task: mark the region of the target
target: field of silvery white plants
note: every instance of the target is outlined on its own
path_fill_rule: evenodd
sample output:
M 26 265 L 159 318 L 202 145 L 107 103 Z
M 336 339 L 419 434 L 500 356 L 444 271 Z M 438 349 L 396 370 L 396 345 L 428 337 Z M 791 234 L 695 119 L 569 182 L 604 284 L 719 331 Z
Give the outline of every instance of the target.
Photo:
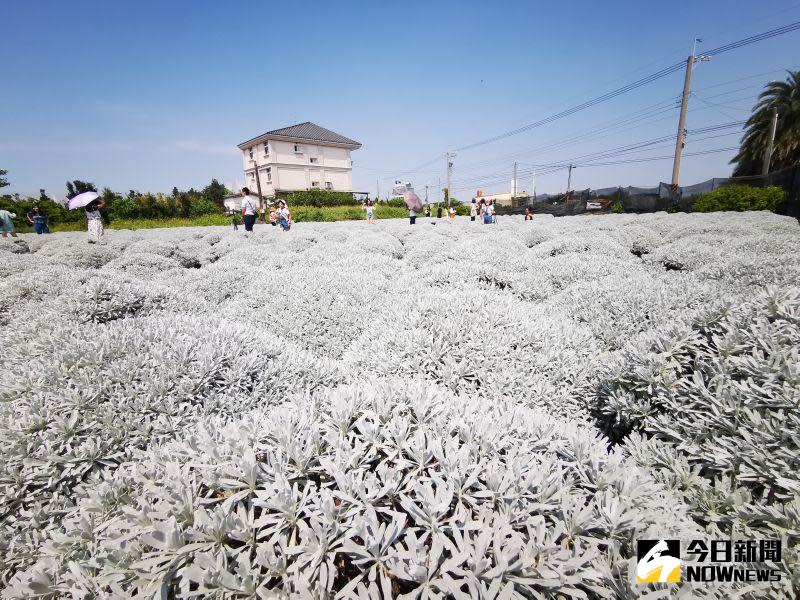
M 765 214 L 662 214 L 523 220 L 505 217 L 495 227 L 463 222 L 408 226 L 407 222 L 300 224 L 285 234 L 266 228 L 249 237 L 220 227 L 108 233 L 99 245 L 79 233 L 0 240 L 0 586 L 3 598 L 190 598 L 597 598 L 664 597 L 708 598 L 792 596 L 800 587 L 796 544 L 800 535 L 800 228 L 794 219 Z M 637 538 L 783 538 L 786 546 L 780 584 L 637 586 L 630 581 Z

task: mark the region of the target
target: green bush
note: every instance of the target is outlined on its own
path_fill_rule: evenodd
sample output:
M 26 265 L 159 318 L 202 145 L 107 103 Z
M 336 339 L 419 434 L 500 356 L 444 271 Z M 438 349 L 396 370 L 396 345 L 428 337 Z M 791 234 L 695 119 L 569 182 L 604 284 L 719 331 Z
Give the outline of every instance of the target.
M 610 211 L 616 214 L 620 214 L 625 212 L 622 204 L 618 200 L 611 205 Z
M 314 188 L 308 190 L 295 192 L 289 195 L 287 199 L 289 206 L 297 205 L 318 207 L 349 206 L 355 206 L 361 203 L 354 198 L 353 193 L 345 192 L 338 192 Z
M 776 212 L 786 198 L 786 193 L 782 188 L 773 186 L 762 188 L 757 188 L 745 185 L 732 185 L 720 188 L 710 193 L 701 195 L 693 207 L 692 211 L 699 212 L 734 211 L 739 212 L 765 210 Z
M 218 211 L 219 209 L 218 205 L 208 198 L 203 197 L 191 205 L 190 212 L 190 216 L 199 216 L 208 215 Z
M 402 208 L 406 208 L 406 203 L 402 197 L 396 197 L 388 200 L 382 203 L 383 205 L 391 207 Z
M 112 219 L 131 219 L 136 218 L 139 214 L 139 206 L 137 200 L 127 197 L 115 197 L 108 210 L 109 214 Z

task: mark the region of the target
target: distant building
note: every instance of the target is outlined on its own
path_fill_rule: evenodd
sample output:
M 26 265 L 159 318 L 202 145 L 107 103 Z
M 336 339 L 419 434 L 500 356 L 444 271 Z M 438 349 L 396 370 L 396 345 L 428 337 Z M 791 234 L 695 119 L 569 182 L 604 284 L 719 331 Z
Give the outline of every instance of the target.
M 351 151 L 361 148 L 361 143 L 310 122 L 306 122 L 270 131 L 237 145 L 243 154 L 245 184 L 255 196 L 258 191 L 258 176 L 262 195 L 268 199 L 287 195 L 292 192 L 316 188 L 336 191 L 353 192 Z
M 414 189 L 411 183 L 409 182 L 404 183 L 397 179 L 392 189 L 392 195 L 395 197 L 400 197 L 409 192 L 413 193 Z

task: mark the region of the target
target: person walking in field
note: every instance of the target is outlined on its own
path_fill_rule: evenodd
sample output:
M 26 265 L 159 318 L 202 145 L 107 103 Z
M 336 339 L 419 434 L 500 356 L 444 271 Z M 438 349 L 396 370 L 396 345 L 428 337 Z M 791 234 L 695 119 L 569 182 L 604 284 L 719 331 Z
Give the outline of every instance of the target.
M 488 202 L 482 204 L 482 215 L 484 224 L 492 224 L 492 218 L 490 206 L 492 206 Z
M 470 218 L 471 222 L 474 222 L 478 213 L 477 206 L 475 199 L 473 198 L 471 203 L 470 210 Z
M 491 223 L 495 224 L 497 223 L 496 214 L 496 200 L 492 200 L 490 204 L 489 202 L 489 207 L 491 219 Z
M 531 221 L 533 220 L 533 216 L 530 208 L 526 206 L 525 211 L 525 215 L 524 220 L 527 221 Z
M 238 227 L 241 218 L 238 212 L 239 211 L 231 210 L 229 211 L 232 221 L 232 226 L 234 231 L 238 231 Z
M 33 205 L 31 209 L 26 216 L 28 221 L 33 227 L 36 234 L 50 234 L 47 222 L 47 218 L 43 211 L 42 212 L 38 205 Z
M 104 227 L 100 210 L 105 207 L 104 201 L 100 198 L 97 198 L 85 206 L 84 209 L 87 219 L 87 232 L 96 240 L 98 240 L 104 236 Z
M 414 225 L 416 220 L 416 213 L 413 209 L 409 209 L 409 213 L 410 225 Z
M 368 224 L 374 224 L 374 216 L 375 208 L 371 200 L 367 199 L 365 203 L 361 206 L 366 212 L 366 217 Z
M 252 232 L 256 220 L 258 203 L 254 197 L 250 195 L 250 190 L 245 186 L 242 190 L 242 199 L 241 212 L 246 232 Z
M 454 206 L 451 206 L 449 210 L 449 217 L 452 222 L 455 219 L 456 215 L 456 210 Z
M 0 232 L 5 239 L 9 233 L 13 237 L 17 237 L 12 219 L 16 218 L 16 214 L 3 209 L 4 210 L 0 210 Z

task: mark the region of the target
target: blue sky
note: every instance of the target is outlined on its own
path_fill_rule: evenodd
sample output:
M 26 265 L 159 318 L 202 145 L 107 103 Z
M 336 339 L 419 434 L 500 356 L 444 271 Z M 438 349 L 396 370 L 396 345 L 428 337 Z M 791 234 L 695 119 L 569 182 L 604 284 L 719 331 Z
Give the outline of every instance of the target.
M 34 2 L 11 0 L 3 4 L 4 33 L 0 40 L 3 69 L 0 97 L 0 167 L 9 170 L 10 192 L 38 193 L 39 187 L 63 197 L 66 179 L 85 179 L 116 190 L 165 191 L 203 186 L 213 177 L 228 183 L 243 179 L 236 144 L 264 131 L 308 120 L 363 142 L 363 149 L 354 152 L 354 188 L 375 193 L 378 179 L 384 192 L 396 177 L 436 189 L 445 174 L 442 153 L 546 117 L 686 58 L 694 36 L 703 37 L 701 51 L 800 19 L 800 3 L 768 0 L 744 3 L 725 1 L 646 3 L 629 1 L 589 2 L 202 2 Z M 533 166 L 554 163 L 675 133 L 683 74 L 676 73 L 623 96 L 548 125 L 459 153 L 454 160 L 453 196 L 470 197 L 478 189 L 507 192 L 514 159 L 519 161 L 520 189 L 530 190 Z M 734 129 L 692 136 L 690 130 L 745 119 L 763 83 L 800 64 L 800 31 L 720 55 L 696 67 L 689 110 L 686 153 L 736 146 L 740 134 Z M 573 188 L 656 184 L 670 179 L 671 160 L 579 167 L 573 173 Z M 680 182 L 688 184 L 730 174 L 730 151 L 685 157 Z M 611 158 L 605 162 L 670 155 L 674 144 L 670 141 Z M 565 170 L 537 177 L 537 192 L 557 192 L 566 186 Z

